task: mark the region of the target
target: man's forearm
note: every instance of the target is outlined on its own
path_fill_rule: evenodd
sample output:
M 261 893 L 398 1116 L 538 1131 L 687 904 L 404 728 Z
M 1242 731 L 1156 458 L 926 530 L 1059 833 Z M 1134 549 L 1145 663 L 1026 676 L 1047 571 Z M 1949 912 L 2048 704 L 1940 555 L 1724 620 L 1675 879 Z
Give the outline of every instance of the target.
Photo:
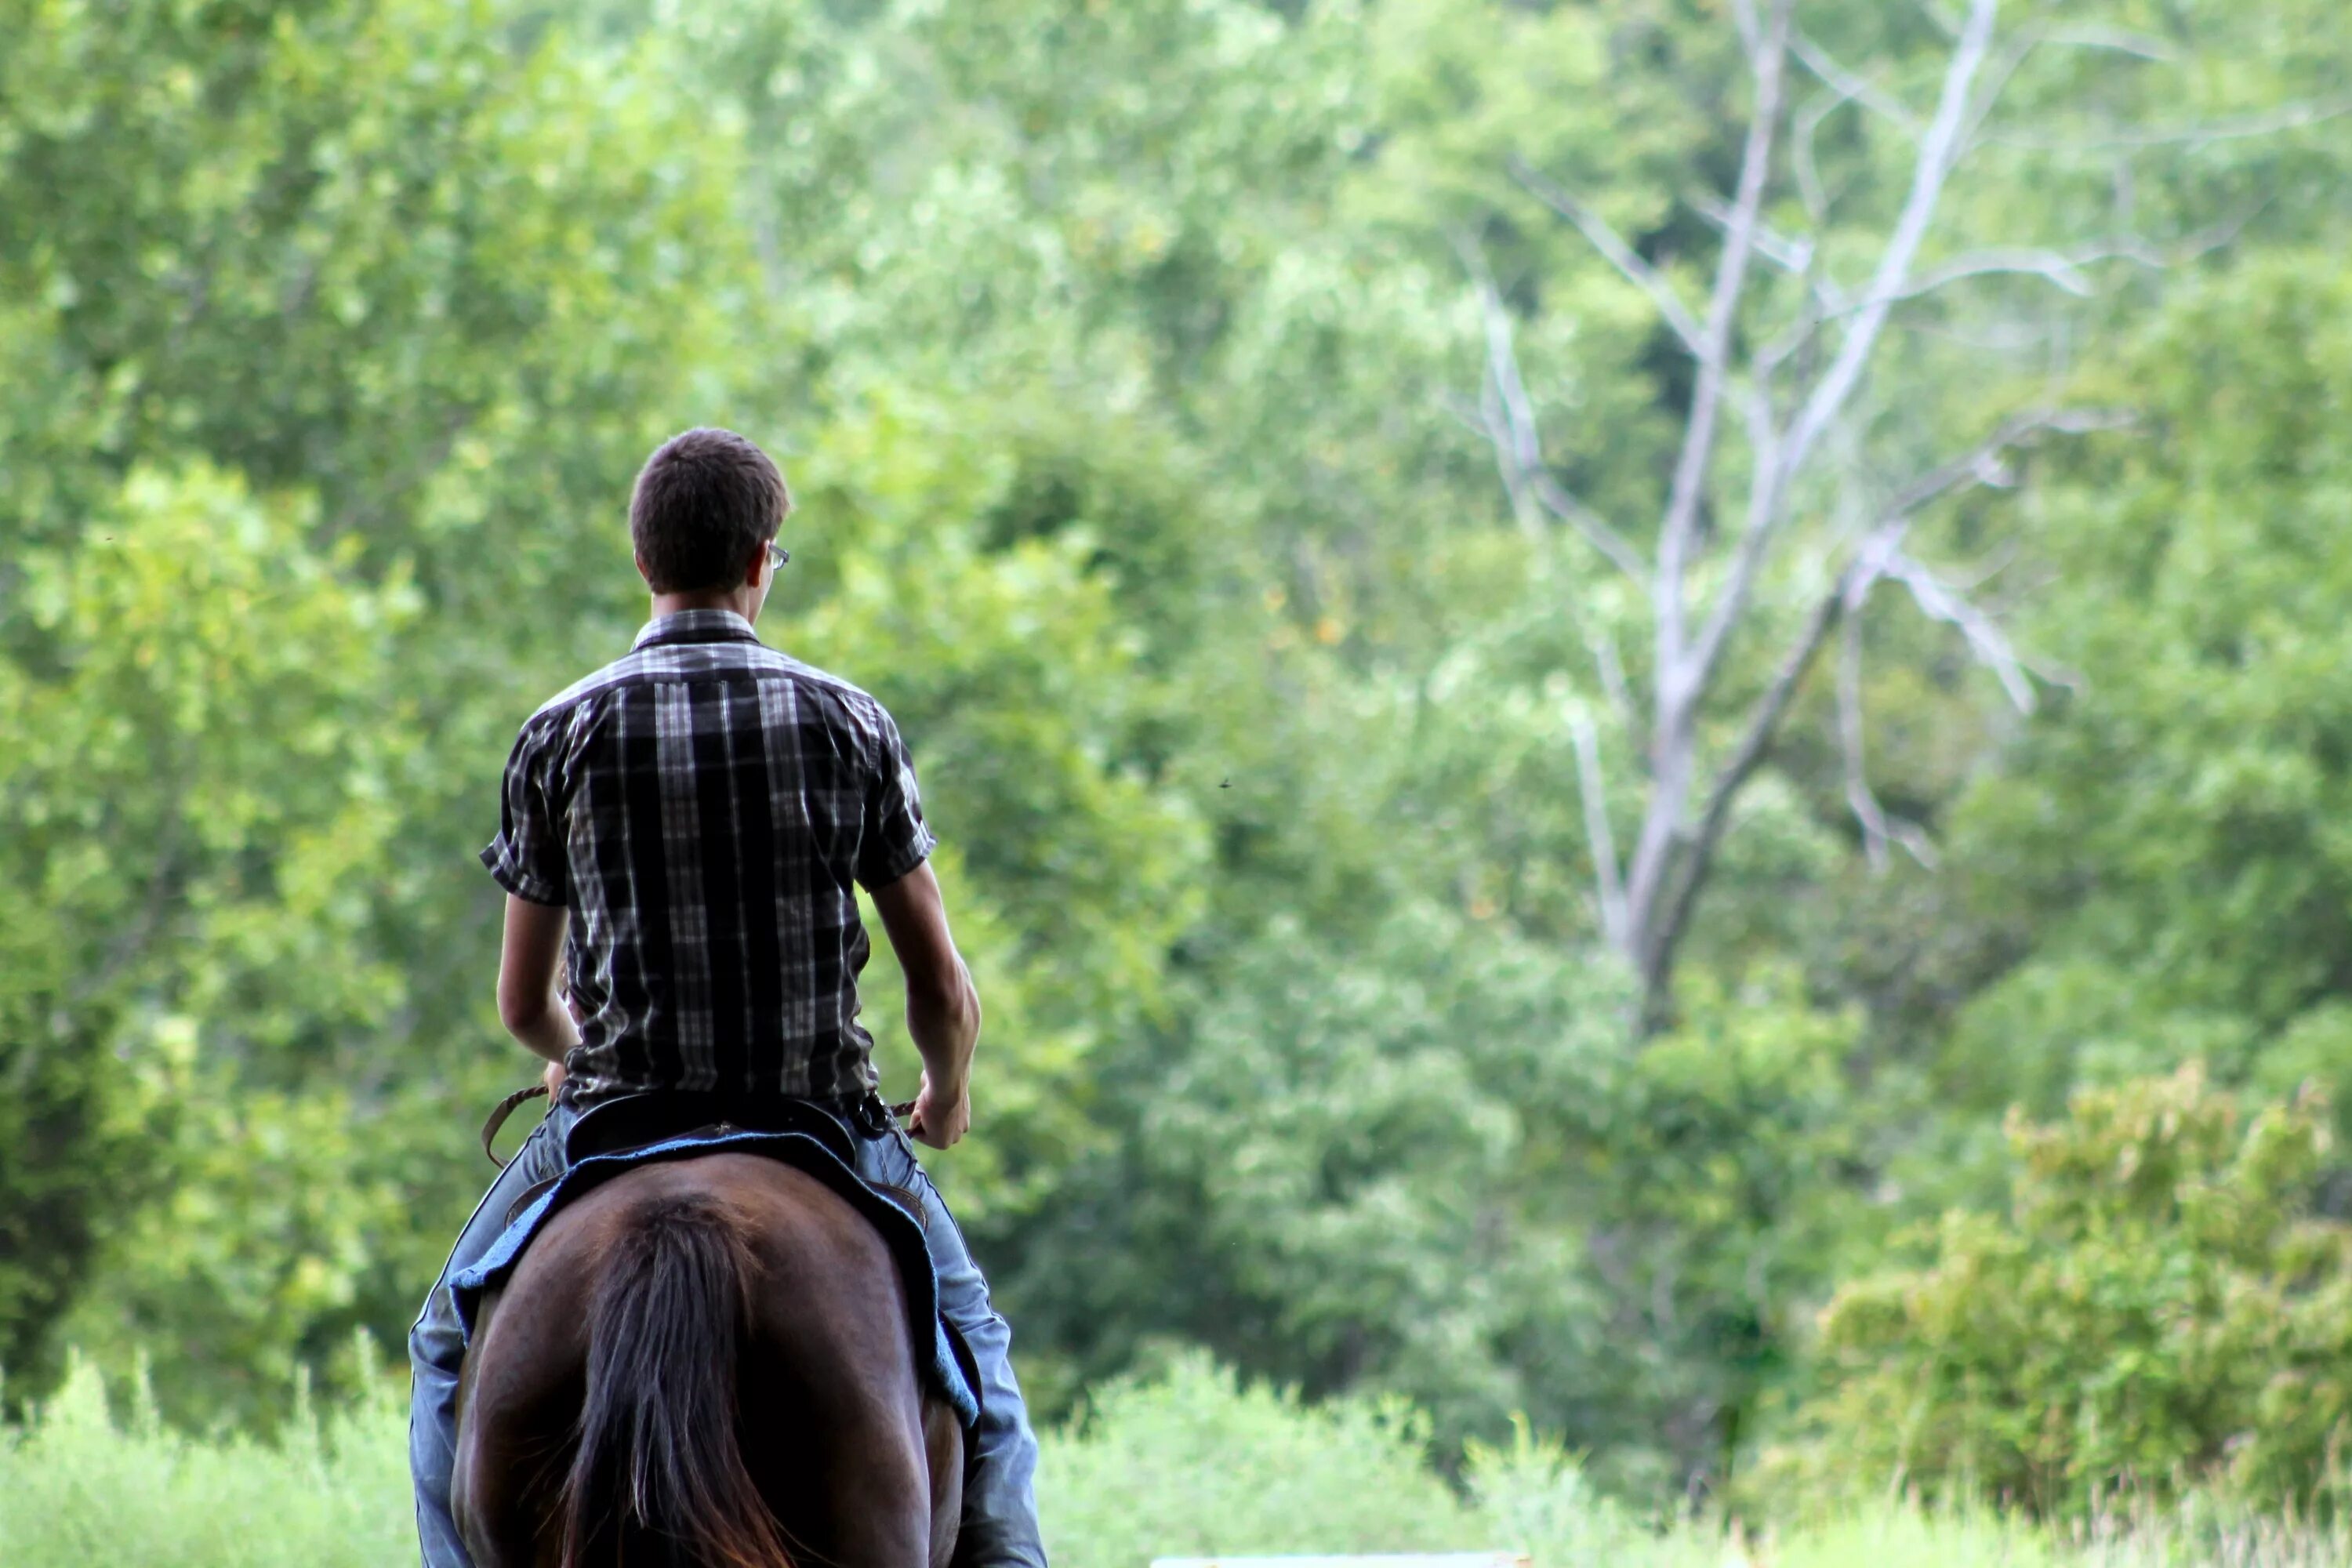
M 907 1000 L 907 1019 L 910 1035 L 919 1053 L 931 1086 L 937 1091 L 951 1093 L 968 1086 L 970 1070 L 981 1026 L 981 1012 L 976 991 L 968 970 L 960 958 L 955 963 L 953 984 L 938 989 L 909 984 Z
M 926 860 L 895 881 L 871 890 L 905 977 L 908 1025 L 926 1069 L 908 1131 L 913 1138 L 933 1148 L 949 1149 L 965 1134 L 971 1123 L 969 1072 L 981 1026 L 981 1005 L 968 968 L 954 947 L 933 869 Z
M 559 1064 L 580 1040 L 574 1022 L 556 989 L 562 952 L 570 922 L 567 908 L 541 904 L 509 894 L 507 900 L 497 992 L 499 1017 L 509 1032 L 536 1056 Z

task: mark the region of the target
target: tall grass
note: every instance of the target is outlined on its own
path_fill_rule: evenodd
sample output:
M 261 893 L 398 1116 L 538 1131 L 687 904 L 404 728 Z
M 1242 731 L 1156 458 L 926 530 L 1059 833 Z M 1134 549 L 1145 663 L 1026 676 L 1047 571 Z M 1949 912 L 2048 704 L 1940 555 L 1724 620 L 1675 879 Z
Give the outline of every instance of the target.
M 1083 1423 L 1045 1436 L 1042 1498 L 1050 1550 L 1058 1568 L 1140 1568 L 1156 1555 L 1509 1550 L 1529 1553 L 1538 1568 L 2340 1568 L 2352 1562 L 2352 1541 L 2271 1521 L 2118 1514 L 2068 1539 L 1990 1515 L 1929 1514 L 1895 1505 L 1853 1512 L 1748 1539 L 1717 1525 L 1685 1522 L 1657 1531 L 1593 1492 L 1569 1458 L 1528 1437 L 1470 1456 L 1465 1496 L 1422 1464 L 1422 1432 L 1409 1410 L 1372 1401 L 1306 1407 L 1193 1362 L 1149 1384 L 1118 1384 L 1100 1393 Z M 415 1563 L 405 1465 L 404 1412 L 392 1394 L 357 1409 L 295 1420 L 277 1443 L 192 1439 L 165 1428 L 146 1407 L 110 1417 L 101 1378 L 85 1364 L 27 1427 L 0 1437 L 0 1564 L 7 1568 L 391 1568 Z
M 201 1442 L 167 1429 L 144 1402 L 121 1420 L 110 1419 L 103 1380 L 89 1363 L 77 1363 L 62 1388 L 26 1428 L 0 1437 L 0 1568 L 382 1568 L 417 1561 L 409 1510 L 404 1416 L 388 1397 L 320 1419 L 305 1408 L 271 1446 L 239 1436 Z

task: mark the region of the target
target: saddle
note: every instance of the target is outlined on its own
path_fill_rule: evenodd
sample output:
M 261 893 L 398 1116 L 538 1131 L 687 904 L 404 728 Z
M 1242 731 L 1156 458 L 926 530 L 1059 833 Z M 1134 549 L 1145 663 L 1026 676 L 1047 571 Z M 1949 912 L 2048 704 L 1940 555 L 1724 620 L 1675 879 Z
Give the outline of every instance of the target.
M 801 1132 L 818 1139 L 846 1163 L 855 1160 L 848 1111 L 838 1111 L 816 1101 L 777 1096 L 741 1096 L 671 1090 L 623 1096 L 595 1103 L 576 1119 L 565 1140 L 568 1164 L 599 1154 L 620 1153 L 673 1138 L 724 1135 L 730 1131 Z
M 887 1124 L 878 1120 L 898 1110 L 872 1102 L 836 1109 L 816 1101 L 781 1096 L 744 1096 L 690 1091 L 667 1091 L 622 1096 L 593 1105 L 576 1120 L 565 1137 L 565 1166 L 599 1155 L 625 1156 L 654 1144 L 681 1139 L 702 1142 L 740 1131 L 805 1134 L 824 1145 L 845 1165 L 855 1165 L 852 1121 L 861 1122 L 868 1132 L 879 1132 Z M 895 1202 L 927 1231 L 929 1219 L 916 1192 L 892 1184 L 868 1181 L 866 1185 Z M 492 1138 L 514 1108 L 544 1089 L 511 1095 L 496 1110 L 483 1130 L 481 1145 L 494 1164 L 501 1164 L 492 1149 Z M 528 1186 L 509 1207 L 505 1219 L 510 1224 L 561 1177 Z
M 824 1183 L 874 1224 L 899 1262 L 918 1347 L 929 1341 L 929 1380 L 968 1427 L 978 1418 L 980 1381 L 970 1350 L 939 1312 L 937 1283 L 926 1240 L 927 1219 L 919 1194 L 906 1188 L 866 1180 L 855 1172 L 854 1116 L 863 1124 L 890 1112 L 877 1102 L 840 1111 L 806 1100 L 669 1091 L 622 1097 L 596 1104 L 582 1113 L 565 1136 L 566 1170 L 525 1190 L 509 1207 L 502 1234 L 478 1263 L 450 1279 L 462 1330 L 470 1340 L 478 1302 L 514 1268 L 533 1236 L 553 1213 L 604 1182 L 642 1165 L 721 1152 L 754 1153 L 778 1160 Z M 525 1095 L 511 1097 L 484 1131 L 485 1150 L 499 1123 Z

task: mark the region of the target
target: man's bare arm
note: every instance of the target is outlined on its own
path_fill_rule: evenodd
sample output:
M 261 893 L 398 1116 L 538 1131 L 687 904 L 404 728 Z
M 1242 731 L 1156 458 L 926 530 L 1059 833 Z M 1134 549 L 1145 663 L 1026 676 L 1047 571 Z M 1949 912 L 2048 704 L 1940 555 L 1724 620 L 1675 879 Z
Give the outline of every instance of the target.
M 531 1052 L 553 1064 L 546 1079 L 551 1091 L 561 1086 L 561 1065 L 568 1052 L 580 1042 L 577 1029 L 555 986 L 570 913 L 566 908 L 535 903 L 510 894 L 507 898 L 498 987 L 499 1018 L 510 1034 Z
M 970 1125 L 969 1078 L 982 1020 L 978 993 L 950 933 L 939 883 L 927 861 L 896 881 L 870 892 L 906 978 L 908 1026 L 924 1063 L 923 1080 L 910 1126 L 913 1136 L 934 1148 L 946 1149 L 961 1139 Z

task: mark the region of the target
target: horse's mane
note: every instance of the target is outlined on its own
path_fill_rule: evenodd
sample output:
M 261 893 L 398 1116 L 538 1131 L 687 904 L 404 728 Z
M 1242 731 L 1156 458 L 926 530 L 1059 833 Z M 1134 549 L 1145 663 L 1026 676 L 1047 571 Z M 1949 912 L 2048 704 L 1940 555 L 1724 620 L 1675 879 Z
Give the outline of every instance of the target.
M 743 1461 L 737 1421 L 738 1341 L 750 1321 L 758 1261 L 722 1205 L 704 1194 L 661 1197 L 619 1236 L 589 1304 L 590 1350 L 577 1454 L 558 1500 L 563 1568 L 793 1568 L 783 1535 Z

